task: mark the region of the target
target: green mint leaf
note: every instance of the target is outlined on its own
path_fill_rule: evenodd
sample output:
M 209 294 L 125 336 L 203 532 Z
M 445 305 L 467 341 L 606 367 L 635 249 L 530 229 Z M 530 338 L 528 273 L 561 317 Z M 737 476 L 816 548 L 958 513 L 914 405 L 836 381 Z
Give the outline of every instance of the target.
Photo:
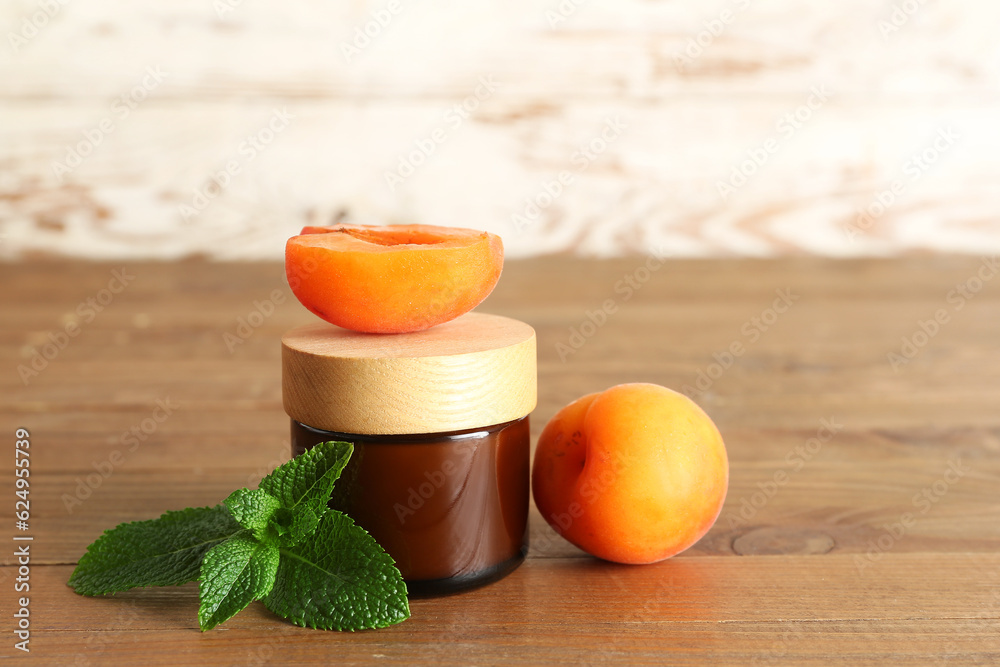
M 368 533 L 340 512 L 332 510 L 324 514 L 311 538 L 294 547 L 282 549 L 274 587 L 264 601 L 268 609 L 298 625 L 320 629 L 355 630 L 384 627 L 405 620 L 409 615 L 406 586 L 394 562 Z
M 290 540 L 287 546 L 293 546 L 303 541 L 314 533 L 321 517 L 309 507 L 301 507 L 297 512 L 293 522 L 290 536 Z
M 301 542 L 313 533 L 319 521 L 319 517 L 309 506 L 301 506 L 293 510 L 282 508 L 278 509 L 271 518 L 269 528 L 270 534 L 275 535 L 278 546 L 291 547 Z
M 68 583 L 77 593 L 85 595 L 99 595 L 127 590 L 135 587 L 180 585 L 198 579 L 203 556 L 209 549 L 244 530 L 222 504 L 215 507 L 193 508 L 168 512 L 157 519 L 122 524 L 106 532 L 92 544 L 81 558 Z
M 264 543 L 249 535 L 241 534 L 219 544 L 206 553 L 201 568 L 199 623 L 202 630 L 206 631 L 227 620 L 254 601 L 268 594 L 274 584 L 279 562 L 279 550 L 277 546 Z
M 294 546 L 310 535 L 315 529 L 320 517 L 305 503 L 301 503 L 294 510 L 282 507 L 280 501 L 266 491 L 259 489 L 252 490 L 244 488 L 234 492 L 226 499 L 225 504 L 241 526 L 253 532 L 254 537 L 263 542 L 276 544 L 280 546 Z
M 320 517 L 325 512 L 334 484 L 350 458 L 353 451 L 353 445 L 346 442 L 324 442 L 316 445 L 299 456 L 280 466 L 261 481 L 259 488 L 278 499 L 285 508 L 294 509 L 301 505 L 307 506 Z
M 266 541 L 273 539 L 269 534 L 268 528 L 274 514 L 281 506 L 280 501 L 270 494 L 263 490 L 242 488 L 232 493 L 224 502 L 238 523 L 243 527 L 253 532 L 254 536 L 261 540 Z

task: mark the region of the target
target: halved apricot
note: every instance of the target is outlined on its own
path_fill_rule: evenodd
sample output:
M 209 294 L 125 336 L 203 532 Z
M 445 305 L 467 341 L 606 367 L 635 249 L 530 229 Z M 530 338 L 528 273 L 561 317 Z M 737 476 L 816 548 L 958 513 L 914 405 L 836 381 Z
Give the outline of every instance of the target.
M 402 333 L 422 330 L 453 319 L 471 310 L 488 296 L 498 281 L 503 266 L 503 245 L 499 236 L 468 229 L 421 225 L 390 225 L 382 226 L 338 225 L 330 227 L 308 226 L 287 241 L 285 257 L 286 275 L 292 291 L 306 308 L 326 321 L 351 330 L 372 333 Z

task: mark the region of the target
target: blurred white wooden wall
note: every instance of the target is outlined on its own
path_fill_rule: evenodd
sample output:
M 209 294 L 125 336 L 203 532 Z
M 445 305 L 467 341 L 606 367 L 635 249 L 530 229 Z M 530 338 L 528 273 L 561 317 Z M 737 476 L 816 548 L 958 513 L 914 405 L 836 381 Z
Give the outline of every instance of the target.
M 812 253 L 837 256 L 935 251 L 987 253 L 1000 251 L 1000 7 L 994 0 L 843 0 L 835 3 L 788 0 L 496 0 L 352 0 L 348 1 L 182 0 L 160 3 L 119 0 L 3 0 L 0 11 L 0 258 L 45 254 L 101 258 L 206 256 L 219 259 L 281 258 L 284 239 L 308 222 L 421 223 L 475 227 L 502 234 L 510 257 L 565 250 L 599 256 L 647 250 L 694 256 Z

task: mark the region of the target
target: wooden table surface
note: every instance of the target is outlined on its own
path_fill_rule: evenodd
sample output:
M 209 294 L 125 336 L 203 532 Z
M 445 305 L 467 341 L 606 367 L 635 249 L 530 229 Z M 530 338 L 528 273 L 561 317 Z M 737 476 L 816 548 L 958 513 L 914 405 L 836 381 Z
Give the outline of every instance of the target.
M 716 421 L 727 443 L 731 466 L 729 496 L 717 524 L 701 542 L 675 558 L 650 566 L 619 566 L 590 558 L 554 535 L 532 507 L 530 557 L 512 576 L 485 588 L 448 598 L 412 600 L 412 619 L 375 632 L 339 633 L 301 629 L 276 618 L 258 602 L 213 632 L 198 632 L 196 585 L 134 591 L 102 599 L 78 596 L 64 584 L 85 547 L 106 528 L 188 506 L 215 504 L 237 487 L 250 485 L 288 456 L 288 422 L 280 401 L 279 337 L 282 331 L 312 318 L 290 295 L 277 264 L 99 264 L 43 262 L 1 265 L 0 340 L 3 433 L 10 448 L 1 482 L 8 544 L 0 573 L 4 657 L 16 656 L 13 613 L 19 596 L 30 596 L 30 656 L 49 664 L 291 664 L 332 660 L 342 664 L 864 664 L 996 664 L 1000 657 L 1000 285 L 992 258 L 948 257 L 837 261 L 810 259 L 673 261 L 651 270 L 637 257 L 608 261 L 549 258 L 508 262 L 499 287 L 480 309 L 524 319 L 538 330 L 540 403 L 532 418 L 534 436 L 558 408 L 577 396 L 622 382 L 648 381 L 688 390 Z M 14 529 L 13 451 L 18 427 L 31 431 L 30 521 L 27 532 Z M 16 593 L 15 546 L 30 544 L 30 593 Z M 600 327 L 585 324 L 609 299 L 614 311 Z

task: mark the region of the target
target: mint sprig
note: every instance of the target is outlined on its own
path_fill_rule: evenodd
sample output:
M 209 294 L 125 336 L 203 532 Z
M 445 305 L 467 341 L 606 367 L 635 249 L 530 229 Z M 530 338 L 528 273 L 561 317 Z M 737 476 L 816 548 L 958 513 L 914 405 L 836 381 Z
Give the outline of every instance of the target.
M 345 442 L 328 442 L 314 447 L 279 467 L 260 482 L 259 489 L 269 494 L 278 500 L 282 507 L 293 510 L 299 507 L 309 507 L 320 516 L 326 509 L 334 484 L 347 464 L 353 452 L 353 445 Z
M 324 442 L 276 469 L 261 482 L 258 489 L 238 489 L 217 507 L 195 508 L 166 513 L 158 519 L 121 524 L 90 545 L 67 583 L 82 595 L 98 595 L 147 586 L 177 585 L 200 580 L 199 626 L 205 631 L 227 620 L 259 598 L 269 609 L 298 625 L 322 629 L 355 630 L 384 627 L 409 618 L 406 586 L 393 561 L 368 533 L 343 514 L 326 506 L 334 485 L 354 450 L 348 442 Z
M 200 588 L 199 622 L 202 629 L 207 630 L 230 618 L 254 601 L 267 595 L 273 588 L 279 564 L 280 552 L 277 546 L 263 542 L 249 535 L 238 535 L 218 545 L 207 552 L 203 561 Z
M 283 550 L 274 587 L 264 601 L 266 608 L 298 625 L 320 629 L 347 630 L 382 627 L 405 620 L 409 615 L 405 586 L 390 556 L 384 552 L 370 535 L 341 512 L 331 511 L 324 516 L 312 538 L 290 549 Z M 338 605 L 333 602 L 347 597 L 353 600 L 351 605 Z
M 269 534 L 270 522 L 275 512 L 281 507 L 281 503 L 272 496 L 260 489 L 241 488 L 231 494 L 223 503 L 240 526 L 251 531 L 258 540 L 267 540 Z
M 158 519 L 121 524 L 113 530 L 107 531 L 91 545 L 81 558 L 68 583 L 79 593 L 86 595 L 98 595 L 123 591 L 136 587 L 181 585 L 198 579 L 203 557 L 209 549 L 245 530 L 221 505 L 215 507 L 193 508 L 165 513 Z

